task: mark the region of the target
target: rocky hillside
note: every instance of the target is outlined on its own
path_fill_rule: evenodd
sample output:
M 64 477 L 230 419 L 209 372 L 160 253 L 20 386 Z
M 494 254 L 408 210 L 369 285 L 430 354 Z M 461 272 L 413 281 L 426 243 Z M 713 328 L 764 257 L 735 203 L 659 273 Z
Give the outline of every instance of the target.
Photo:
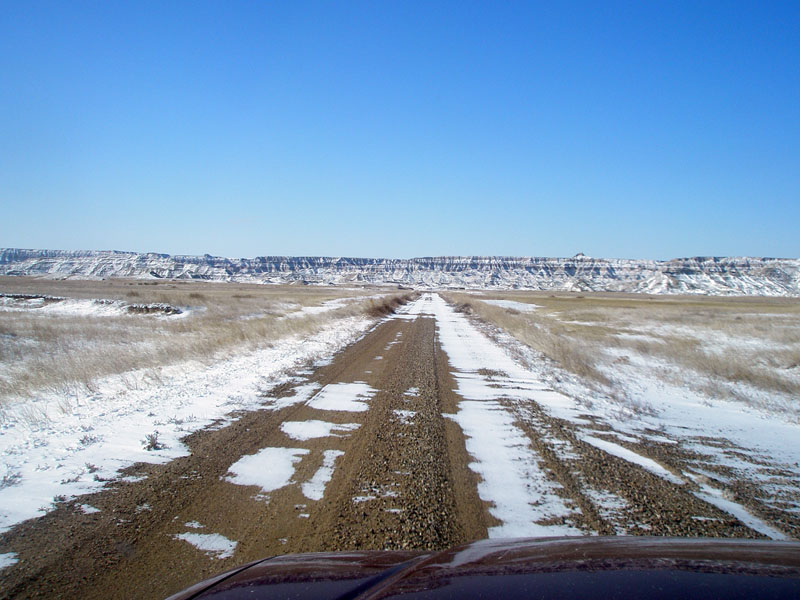
M 114 277 L 194 279 L 264 283 L 357 284 L 361 283 L 443 288 L 562 290 L 567 291 L 611 291 L 732 295 L 736 294 L 800 296 L 800 259 L 695 257 L 660 261 L 624 259 L 599 259 L 579 255 L 569 258 L 511 257 L 432 257 L 408 259 L 384 259 L 268 256 L 249 259 L 232 259 L 209 256 L 190 256 L 112 251 L 75 251 L 0 249 L 0 275 L 20 275 L 59 278 L 105 278 Z

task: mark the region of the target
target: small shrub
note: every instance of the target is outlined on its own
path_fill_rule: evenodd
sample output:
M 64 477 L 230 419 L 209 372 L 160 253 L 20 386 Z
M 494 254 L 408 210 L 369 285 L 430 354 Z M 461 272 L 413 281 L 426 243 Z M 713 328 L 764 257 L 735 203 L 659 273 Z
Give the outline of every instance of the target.
M 133 304 L 126 307 L 127 312 L 131 314 L 156 314 L 173 315 L 182 314 L 183 311 L 179 308 L 165 303 L 153 303 L 151 304 Z
M 405 294 L 398 296 L 392 296 L 375 301 L 371 301 L 366 311 L 369 316 L 377 318 L 385 317 L 394 313 L 401 306 L 406 304 L 414 298 L 414 294 Z
M 456 304 L 454 310 L 459 313 L 470 315 L 474 313 L 474 309 L 472 305 L 468 302 L 462 302 Z
M 166 448 L 166 446 L 158 440 L 159 433 L 157 430 L 152 433 L 147 435 L 143 441 L 144 449 L 148 451 L 160 450 Z
M 0 481 L 0 489 L 17 485 L 21 481 L 22 477 L 19 472 L 15 472 L 4 475 Z

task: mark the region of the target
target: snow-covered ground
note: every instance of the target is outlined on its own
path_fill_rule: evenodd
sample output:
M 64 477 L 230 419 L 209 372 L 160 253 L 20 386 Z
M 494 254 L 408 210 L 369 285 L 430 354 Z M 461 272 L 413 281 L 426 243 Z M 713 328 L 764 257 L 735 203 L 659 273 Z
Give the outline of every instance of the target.
M 149 308 L 153 316 L 168 316 L 172 318 L 186 318 L 193 312 L 189 307 L 179 308 L 163 304 L 142 304 L 130 303 L 118 300 L 65 298 L 44 296 L 28 298 L 20 298 L 12 296 L 0 296 L 0 311 L 29 313 L 34 312 L 41 315 L 56 316 L 95 317 L 116 317 L 128 315 L 132 317 L 143 312 L 145 308 Z
M 44 393 L 4 406 L 0 431 L 0 532 L 28 518 L 40 516 L 52 508 L 55 502 L 98 490 L 121 469 L 138 462 L 162 463 L 188 453 L 180 438 L 220 419 L 224 421 L 232 411 L 262 408 L 265 399 L 258 394 L 264 387 L 285 380 L 286 372 L 309 360 L 321 361 L 360 337 L 374 321 L 366 318 L 352 317 L 334 321 L 316 335 L 302 338 L 290 337 L 278 341 L 270 348 L 242 353 L 212 364 L 190 361 L 161 368 L 158 381 L 149 380 L 142 372 L 108 377 L 97 382 L 94 392 L 85 391 L 68 397 L 61 393 Z M 333 390 L 326 400 L 348 404 L 347 398 Z M 364 402 L 353 400 L 348 406 L 360 407 Z
M 301 307 L 297 305 L 288 308 L 294 309 L 286 315 L 286 318 L 298 318 L 310 315 L 322 314 L 348 305 L 354 302 L 361 302 L 371 300 L 376 300 L 385 297 L 387 294 L 375 294 L 371 295 L 363 295 L 348 297 L 338 298 L 322 302 L 321 304 Z
M 623 401 L 604 396 L 581 380 L 562 371 L 508 335 L 496 332 L 492 340 L 476 328 L 465 315 L 456 312 L 434 293 L 415 305 L 413 310 L 434 315 L 442 346 L 454 367 L 459 393 L 465 398 L 453 418 L 467 435 L 467 449 L 475 459 L 472 467 L 484 480 L 479 486 L 480 497 L 494 505 L 489 511 L 504 524 L 490 530 L 490 536 L 555 535 L 572 533 L 570 525 L 536 525 L 536 521 L 563 517 L 568 524 L 571 512 L 557 492 L 557 485 L 545 477 L 540 468 L 541 459 L 525 440 L 502 398 L 522 406 L 533 401 L 553 417 L 565 419 L 586 430 L 582 440 L 647 470 L 672 483 L 697 482 L 704 466 L 719 465 L 772 491 L 772 501 L 794 504 L 793 511 L 800 512 L 798 496 L 800 477 L 800 425 L 780 413 L 766 412 L 735 401 L 713 400 L 684 387 L 669 384 L 629 362 L 613 366 L 615 380 L 625 382 Z M 679 476 L 653 459 L 591 434 L 593 419 L 612 427 L 618 439 L 677 443 L 704 456 Z M 778 540 L 786 535 L 726 496 L 706 479 L 694 495 L 731 514 L 754 529 Z M 563 442 L 551 448 L 558 454 L 569 459 L 571 451 Z M 607 505 L 599 509 L 613 511 L 619 499 L 609 497 Z M 588 489 L 587 494 L 602 501 L 605 491 Z M 518 473 L 518 477 L 495 480 L 498 473 Z M 511 355 L 527 357 L 524 366 Z
M 494 299 L 488 299 L 483 302 L 504 308 L 507 308 L 517 310 L 521 312 L 531 312 L 536 310 L 541 307 L 535 304 L 519 302 L 510 300 Z
M 435 317 L 439 339 L 455 371 L 459 394 L 466 399 L 459 404 L 459 412 L 451 416 L 462 429 L 467 439 L 466 448 L 476 461 L 470 467 L 483 478 L 477 487 L 481 499 L 491 503 L 490 513 L 503 524 L 489 529 L 489 537 L 511 537 L 569 535 L 581 534 L 579 530 L 569 525 L 538 525 L 539 521 L 562 517 L 568 518 L 572 512 L 558 494 L 559 485 L 548 479 L 525 434 L 515 424 L 516 417 L 496 400 L 509 393 L 497 387 L 498 379 L 478 372 L 486 369 L 501 372 L 515 382 L 509 388 L 523 381 L 527 382 L 530 399 L 540 399 L 549 394 L 544 384 L 539 384 L 498 346 L 477 330 L 464 315 L 457 313 L 440 296 L 428 294 L 412 308 L 415 313 L 430 313 Z

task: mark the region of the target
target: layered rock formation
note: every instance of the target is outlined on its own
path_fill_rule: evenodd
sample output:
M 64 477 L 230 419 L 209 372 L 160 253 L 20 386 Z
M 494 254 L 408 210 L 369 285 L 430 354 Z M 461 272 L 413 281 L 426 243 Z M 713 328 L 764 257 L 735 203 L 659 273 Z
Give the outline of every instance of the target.
M 358 284 L 398 285 L 418 287 L 483 289 L 521 289 L 567 291 L 618 291 L 663 294 L 765 295 L 800 296 L 800 259 L 751 258 L 745 257 L 696 257 L 661 261 L 626 259 L 599 259 L 579 255 L 569 258 L 475 256 L 471 257 L 430 257 L 407 259 L 388 259 L 266 256 L 249 259 L 231 259 L 207 255 L 190 256 L 112 251 L 76 251 L 0 249 L 0 274 L 64 278 L 108 278 L 113 277 L 211 280 L 261 283 Z

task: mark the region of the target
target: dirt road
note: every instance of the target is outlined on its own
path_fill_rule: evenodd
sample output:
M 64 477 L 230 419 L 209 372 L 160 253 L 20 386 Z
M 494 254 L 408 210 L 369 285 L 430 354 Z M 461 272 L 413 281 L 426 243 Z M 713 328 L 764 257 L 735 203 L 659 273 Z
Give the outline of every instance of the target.
M 407 314 L 385 320 L 362 339 L 334 357 L 331 363 L 265 394 L 263 410 L 239 415 L 232 422 L 190 435 L 185 441 L 192 454 L 163 465 L 138 465 L 101 492 L 61 504 L 44 517 L 24 523 L 0 537 L 0 552 L 17 552 L 20 562 L 2 571 L 2 598 L 162 598 L 222 570 L 273 554 L 340 549 L 434 549 L 482 538 L 506 524 L 497 508 L 514 502 L 484 484 L 497 480 L 539 491 L 541 501 L 522 500 L 523 506 L 543 505 L 561 507 L 535 525 L 553 532 L 761 537 L 754 529 L 697 496 L 697 484 L 666 476 L 602 449 L 603 423 L 588 423 L 585 428 L 552 416 L 534 402 L 520 402 L 498 382 L 493 414 L 509 415 L 508 433 L 522 436 L 524 449 L 542 481 L 521 481 L 515 472 L 487 474 L 470 448 L 474 439 L 457 415 L 466 407 L 451 359 L 441 346 L 438 321 L 427 310 L 433 300 L 428 295 Z M 686 458 L 674 444 L 634 448 L 669 473 L 679 473 Z M 490 390 L 504 373 L 482 373 Z

